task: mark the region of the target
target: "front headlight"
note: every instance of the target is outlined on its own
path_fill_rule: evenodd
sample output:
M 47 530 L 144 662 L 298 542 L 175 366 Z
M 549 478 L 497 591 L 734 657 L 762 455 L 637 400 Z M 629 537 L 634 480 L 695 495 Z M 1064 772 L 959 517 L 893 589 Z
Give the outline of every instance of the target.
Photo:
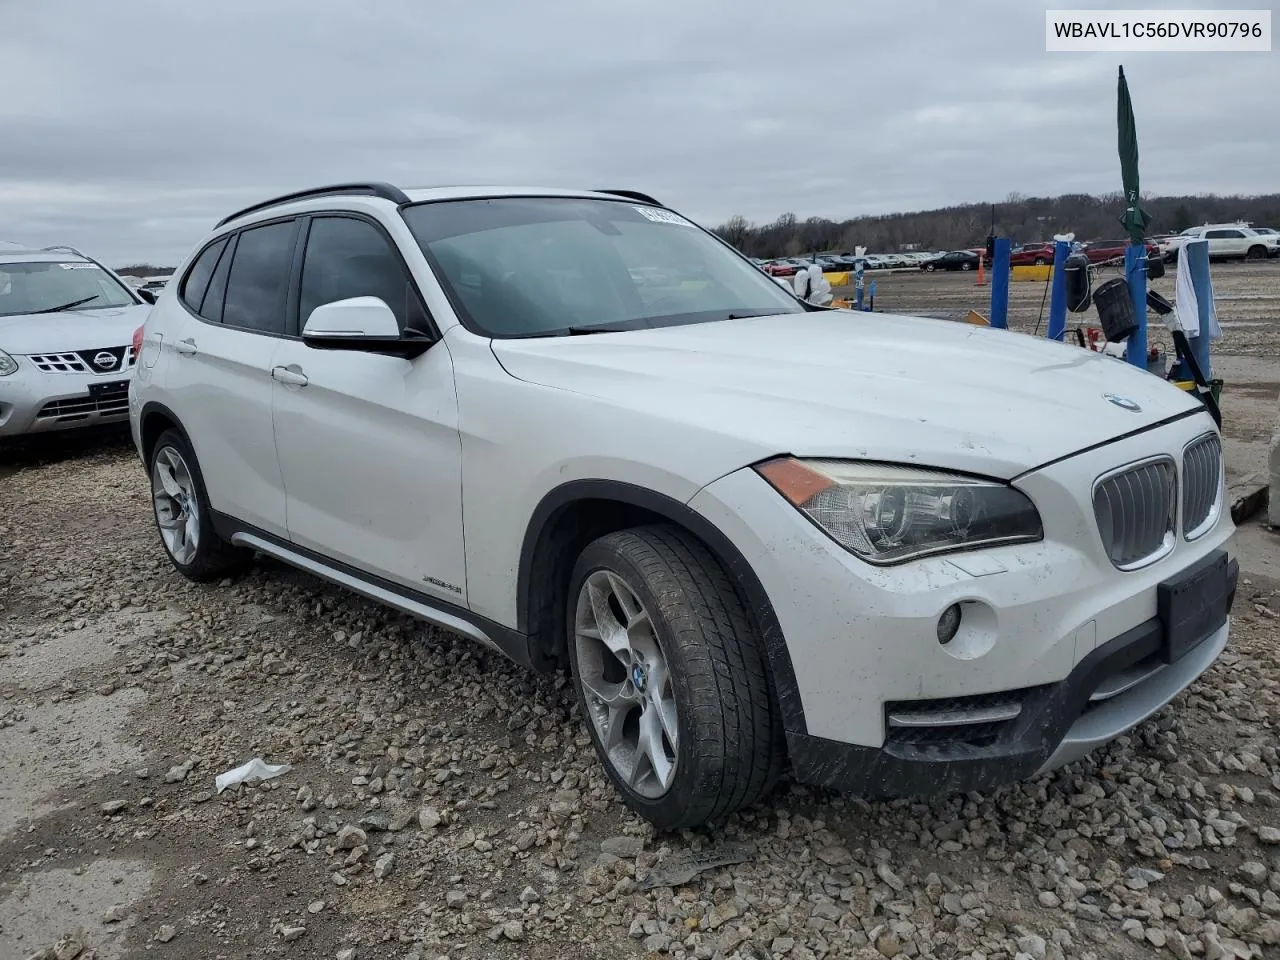
M 899 466 L 844 461 L 780 458 L 757 466 L 757 472 L 800 511 L 839 544 L 871 564 L 894 564 L 935 553 L 1043 539 L 1040 516 L 1028 497 L 1006 484 L 960 475 Z
M 15 360 L 8 354 L 0 349 L 0 377 L 11 375 L 18 370 L 18 366 Z

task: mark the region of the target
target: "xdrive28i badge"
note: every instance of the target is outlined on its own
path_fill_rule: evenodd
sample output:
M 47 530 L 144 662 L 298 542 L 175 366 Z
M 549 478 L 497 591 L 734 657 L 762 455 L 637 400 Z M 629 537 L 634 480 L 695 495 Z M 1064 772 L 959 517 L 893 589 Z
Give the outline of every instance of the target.
M 1137 402 L 1129 398 L 1123 396 L 1110 393 L 1103 393 L 1103 398 L 1114 405 L 1126 410 L 1133 412 L 1140 412 L 1142 408 Z

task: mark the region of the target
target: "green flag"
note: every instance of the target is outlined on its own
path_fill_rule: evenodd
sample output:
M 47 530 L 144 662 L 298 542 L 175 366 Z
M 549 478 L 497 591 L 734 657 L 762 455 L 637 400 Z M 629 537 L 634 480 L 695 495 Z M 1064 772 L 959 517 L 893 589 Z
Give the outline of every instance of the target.
M 1118 144 L 1126 208 L 1120 220 L 1130 239 L 1137 244 L 1143 241 L 1145 228 L 1150 219 L 1140 206 L 1139 167 L 1139 155 L 1135 120 L 1127 83 L 1122 65 L 1119 69 L 1117 110 Z

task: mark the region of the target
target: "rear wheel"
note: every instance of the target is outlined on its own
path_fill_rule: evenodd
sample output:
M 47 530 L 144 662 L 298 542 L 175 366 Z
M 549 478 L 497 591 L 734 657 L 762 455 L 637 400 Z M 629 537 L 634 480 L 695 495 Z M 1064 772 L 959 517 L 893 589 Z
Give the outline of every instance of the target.
M 971 269 L 971 266 L 967 261 L 960 264 L 960 270 L 967 271 Z
M 214 580 L 243 568 L 251 556 L 249 552 L 232 546 L 220 538 L 213 527 L 208 507 L 208 500 L 195 455 L 185 437 L 176 429 L 168 429 L 159 437 L 152 451 L 150 470 L 154 516 L 163 546 L 175 568 L 187 578 L 199 582 Z
M 1033 263 L 1037 266 L 1041 266 L 1046 265 L 1047 261 L 1044 257 L 1036 257 Z
M 580 556 L 571 579 L 568 614 L 570 659 L 575 685 L 592 740 L 608 774 L 628 805 L 660 829 L 695 826 L 756 802 L 772 788 L 782 771 L 785 755 L 781 721 L 770 689 L 764 648 L 723 568 L 700 542 L 677 527 L 655 526 L 612 533 L 591 543 Z

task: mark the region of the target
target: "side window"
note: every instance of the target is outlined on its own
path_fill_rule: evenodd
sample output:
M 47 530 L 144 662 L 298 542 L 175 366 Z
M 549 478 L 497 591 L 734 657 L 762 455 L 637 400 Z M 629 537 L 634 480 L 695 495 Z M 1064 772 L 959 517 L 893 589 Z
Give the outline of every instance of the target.
M 214 323 L 222 323 L 225 294 L 235 247 L 234 237 L 228 244 L 218 262 L 210 281 L 199 312 L 200 316 Z
M 402 330 L 407 326 L 424 329 L 425 315 L 412 281 L 390 242 L 371 224 L 363 220 L 347 217 L 317 217 L 311 222 L 302 269 L 299 296 L 299 326 L 304 326 L 312 311 L 318 306 L 347 298 L 370 296 L 381 298 L 392 309 Z
M 285 332 L 285 304 L 293 258 L 296 221 L 286 221 L 248 229 L 239 234 L 230 266 L 223 303 L 222 320 L 224 324 L 268 333 L 281 334 Z
M 198 257 L 182 281 L 181 297 L 190 309 L 198 313 L 201 303 L 204 298 L 212 275 L 226 242 L 225 237 L 207 247 Z
M 1237 238 L 1243 235 L 1239 231 L 1227 229 L 1209 230 L 1204 235 L 1206 239 L 1214 239 Z

